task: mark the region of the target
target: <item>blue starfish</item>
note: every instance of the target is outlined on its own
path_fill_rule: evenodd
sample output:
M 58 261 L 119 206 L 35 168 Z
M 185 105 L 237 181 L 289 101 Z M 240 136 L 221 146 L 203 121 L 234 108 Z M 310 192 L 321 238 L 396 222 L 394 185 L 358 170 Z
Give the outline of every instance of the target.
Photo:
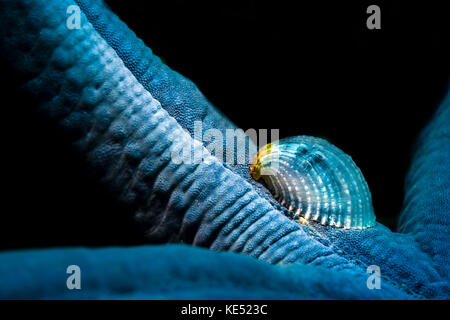
M 85 157 L 87 162 L 107 188 L 135 212 L 136 219 L 151 240 L 184 243 L 170 245 L 129 248 L 84 249 L 80 248 L 7 252 L 0 253 L 0 298 L 303 298 L 448 299 L 450 295 L 449 269 L 450 155 L 450 95 L 445 98 L 433 119 L 421 135 L 406 183 L 406 195 L 397 233 L 379 224 L 367 230 L 345 230 L 317 225 L 305 226 L 288 219 L 268 191 L 251 179 L 247 165 L 229 165 L 221 162 L 185 164 L 171 162 L 171 150 L 180 145 L 203 147 L 193 139 L 194 121 L 203 121 L 204 129 L 237 129 L 234 124 L 212 106 L 194 84 L 168 67 L 99 0 L 0 0 L 0 52 L 22 80 L 21 90 L 33 98 L 39 111 L 59 125 L 67 138 Z M 82 269 L 82 290 L 66 290 L 66 266 L 75 263 Z M 75 5 L 81 9 L 80 29 L 67 28 L 67 7 Z M 381 289 L 369 286 L 367 268 L 372 265 L 380 266 Z M 248 139 L 234 148 L 248 147 L 251 143 Z

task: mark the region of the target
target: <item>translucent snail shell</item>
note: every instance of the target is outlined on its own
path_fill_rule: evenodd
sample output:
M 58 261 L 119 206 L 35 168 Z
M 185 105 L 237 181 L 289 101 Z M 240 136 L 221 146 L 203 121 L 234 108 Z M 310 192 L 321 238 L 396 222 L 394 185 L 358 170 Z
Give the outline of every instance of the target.
M 375 218 L 370 191 L 366 182 L 360 170 L 349 156 L 339 149 L 325 140 L 307 136 L 298 136 L 280 140 L 262 147 L 255 156 L 250 167 L 252 178 L 258 181 L 262 178 L 269 189 L 276 199 L 291 212 L 293 220 L 312 220 L 327 225 L 349 229 L 364 229 L 375 225 Z

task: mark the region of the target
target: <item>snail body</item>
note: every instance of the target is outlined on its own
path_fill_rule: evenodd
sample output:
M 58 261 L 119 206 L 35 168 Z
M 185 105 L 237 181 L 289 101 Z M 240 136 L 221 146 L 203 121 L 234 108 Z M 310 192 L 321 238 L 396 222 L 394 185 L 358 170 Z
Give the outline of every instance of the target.
M 258 181 L 262 178 L 274 197 L 292 213 L 292 218 L 302 222 L 312 220 L 325 225 L 349 229 L 364 229 L 375 225 L 375 218 L 370 191 L 366 182 L 360 170 L 353 161 L 351 157 L 335 146 L 323 139 L 306 136 L 298 136 L 280 140 L 262 147 L 255 156 L 250 167 L 250 171 L 253 178 Z

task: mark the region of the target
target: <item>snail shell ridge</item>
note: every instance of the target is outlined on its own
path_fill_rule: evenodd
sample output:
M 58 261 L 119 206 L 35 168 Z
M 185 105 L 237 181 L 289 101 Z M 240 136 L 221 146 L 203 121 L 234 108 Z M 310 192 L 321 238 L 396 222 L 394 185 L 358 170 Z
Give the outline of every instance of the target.
M 250 172 L 253 178 L 258 181 L 262 178 L 274 197 L 291 212 L 292 218 L 301 222 L 305 220 L 312 220 L 325 225 L 348 229 L 364 229 L 375 225 L 375 219 L 370 190 L 360 170 L 353 161 L 351 157 L 335 146 L 323 139 L 306 136 L 298 136 L 284 139 L 268 144 L 261 148 L 255 156 L 250 167 Z

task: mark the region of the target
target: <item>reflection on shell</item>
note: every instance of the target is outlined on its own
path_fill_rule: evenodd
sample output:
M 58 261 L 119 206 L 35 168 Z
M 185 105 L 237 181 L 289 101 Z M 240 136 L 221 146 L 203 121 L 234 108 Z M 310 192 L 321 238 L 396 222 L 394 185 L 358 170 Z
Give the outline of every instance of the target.
M 313 220 L 325 225 L 353 229 L 362 229 L 375 226 L 375 215 L 373 209 L 370 191 L 360 170 L 349 156 L 333 145 L 322 139 L 305 136 L 299 136 L 281 140 L 267 145 L 259 150 L 250 167 L 251 176 L 256 180 L 262 178 L 276 199 L 292 213 L 292 218 L 302 221 L 307 220 Z

